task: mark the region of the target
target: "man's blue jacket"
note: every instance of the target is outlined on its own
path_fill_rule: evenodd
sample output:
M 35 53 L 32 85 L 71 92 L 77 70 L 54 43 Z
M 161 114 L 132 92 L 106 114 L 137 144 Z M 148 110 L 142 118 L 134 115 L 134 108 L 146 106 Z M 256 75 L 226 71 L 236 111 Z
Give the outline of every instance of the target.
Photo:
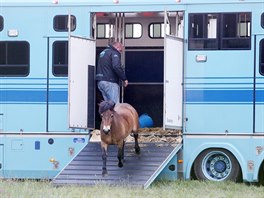
M 98 60 L 96 75 L 96 80 L 99 81 L 108 81 L 112 82 L 119 83 L 120 80 L 124 81 L 127 80 L 124 69 L 121 66 L 121 55 L 119 51 L 112 46 L 110 44 L 107 48 L 100 53 Z

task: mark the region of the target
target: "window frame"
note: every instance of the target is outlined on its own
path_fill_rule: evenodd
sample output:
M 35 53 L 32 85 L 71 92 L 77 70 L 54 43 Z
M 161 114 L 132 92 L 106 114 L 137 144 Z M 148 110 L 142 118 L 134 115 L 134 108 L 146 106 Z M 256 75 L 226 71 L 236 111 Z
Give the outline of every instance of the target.
M 143 35 L 143 27 L 141 23 L 125 23 L 125 38 L 128 39 L 140 39 Z M 140 32 L 140 36 L 138 37 L 136 37 L 133 35 L 134 31 L 134 25 L 140 25 L 141 28 Z M 127 25 L 132 25 L 132 37 L 128 37 L 127 35 L 126 28 Z
M 167 32 L 162 31 L 164 30 L 163 26 L 165 25 L 164 22 L 153 22 L 155 23 L 150 23 L 148 26 L 148 34 L 149 38 L 154 39 L 163 39 L 166 33 Z M 151 30 L 150 32 L 151 26 L 152 25 L 160 25 L 160 35 L 159 37 L 155 37 L 151 36 Z M 171 28 L 169 24 L 166 25 L 169 25 L 169 34 L 171 34 Z M 162 37 L 162 33 L 164 34 Z M 154 32 L 154 27 L 153 30 Z
M 111 31 L 111 36 L 110 34 L 108 38 L 106 34 L 106 28 L 107 30 L 106 26 L 109 25 L 109 28 L 112 28 L 113 24 L 105 23 L 100 23 L 96 24 L 96 39 L 107 39 L 112 38 L 112 37 L 114 34 L 114 29 L 112 33 Z M 104 34 L 103 32 L 104 36 L 102 37 L 98 37 L 98 31 L 99 33 L 98 28 L 99 25 L 103 25 L 104 27 Z
M 264 11 L 261 15 L 261 21 L 260 19 L 261 23 L 261 26 L 264 30 Z
M 218 32 L 219 26 L 219 17 L 220 19 L 219 13 L 191 13 L 189 14 L 188 23 L 188 49 L 191 50 L 216 50 L 219 48 L 219 44 L 218 40 L 219 36 L 219 30 Z M 199 38 L 190 37 L 191 34 L 193 34 L 193 28 L 190 28 L 192 18 L 191 16 L 195 17 L 194 16 L 197 15 L 201 15 L 202 19 L 202 25 L 203 23 L 202 32 L 203 30 L 201 38 L 197 37 Z M 203 25 L 209 22 L 208 21 L 206 17 L 209 15 L 215 15 L 217 20 L 216 27 L 216 38 L 205 38 L 206 35 L 208 35 L 207 26 Z M 204 45 L 208 45 L 211 42 L 215 42 L 216 47 L 200 48 L 190 48 L 190 46 L 192 43 L 193 42 L 200 42 Z
M 264 39 L 261 39 L 259 43 L 259 71 L 260 75 L 264 76 Z
M 4 28 L 4 19 L 2 15 L 0 15 L 0 33 Z
M 252 31 L 252 12 L 233 12 L 213 13 L 210 12 L 206 13 L 189 13 L 188 16 L 188 49 L 189 51 L 198 50 L 251 50 L 251 45 L 252 45 L 251 41 Z M 229 14 L 231 14 L 235 15 L 235 19 L 234 23 L 236 24 L 236 30 L 235 28 L 236 35 L 232 37 L 228 37 L 223 35 L 227 32 L 224 32 L 224 17 Z M 203 24 L 207 24 L 209 23 L 205 21 L 207 15 L 213 15 L 217 16 L 216 30 L 217 28 L 216 38 L 210 39 L 212 38 L 205 38 L 206 33 L 208 33 L 206 28 L 207 26 Z M 192 24 L 193 17 L 196 15 L 201 15 L 203 18 L 202 25 L 204 26 L 202 35 L 203 34 L 201 38 L 195 38 L 192 34 L 192 29 L 193 31 Z M 246 30 L 247 35 L 243 37 L 238 35 L 238 24 L 242 24 L 239 17 L 239 16 L 243 14 L 247 15 L 247 17 L 248 21 L 245 21 L 246 25 L 245 27 L 249 27 Z M 216 42 L 215 47 L 207 47 L 212 41 Z M 201 47 L 195 45 L 199 44 L 200 42 L 201 46 Z M 245 42 L 240 42 L 243 41 Z M 234 44 L 231 43 L 233 42 Z
M 221 13 L 221 27 L 220 32 L 221 30 L 221 35 L 219 39 L 220 39 L 220 49 L 223 50 L 250 50 L 251 48 L 251 40 L 252 18 L 252 13 L 250 12 L 236 12 L 232 13 Z M 223 23 L 224 20 L 223 19 L 224 15 L 232 15 L 230 14 L 235 14 L 236 16 L 236 25 L 237 25 L 239 21 L 239 17 L 237 17 L 241 14 L 249 14 L 250 20 L 250 29 L 249 36 L 241 37 L 240 38 L 237 34 L 239 34 L 236 32 L 236 36 L 232 37 L 225 37 L 223 36 L 224 32 Z M 240 41 L 245 40 L 247 40 L 249 42 L 248 47 L 224 47 L 223 41 L 234 41 L 236 40 Z M 237 42 L 240 43 L 242 42 Z M 236 30 L 237 32 L 237 29 Z
M 67 77 L 68 75 L 68 41 L 66 40 L 57 40 L 53 42 L 52 47 L 52 74 L 56 77 Z M 65 63 L 61 64 L 55 63 L 56 62 L 55 60 L 58 55 L 56 54 L 54 54 L 58 52 L 59 51 L 55 49 L 57 44 L 64 44 L 64 59 Z M 60 69 L 62 70 L 57 70 Z M 61 72 L 58 72 L 59 71 Z
M 30 71 L 30 45 L 28 41 L 0 41 L 0 45 L 2 42 L 5 46 L 4 47 L 4 54 L 5 58 L 3 59 L 4 61 L 3 63 L 0 63 L 0 76 L 3 77 L 25 77 L 29 75 Z M 12 54 L 18 54 L 20 53 L 15 53 L 11 50 L 16 50 L 18 49 L 22 51 L 19 52 L 22 52 L 27 56 L 23 58 L 22 62 L 25 61 L 25 63 L 24 63 L 8 63 L 14 59 L 17 61 L 15 62 L 17 62 L 18 58 L 17 56 L 12 59 Z M 21 46 L 16 46 L 14 49 L 14 45 L 12 47 L 12 44 L 16 44 L 16 43 L 20 43 L 20 44 L 24 43 L 24 46 L 22 50 L 21 50 Z M 10 70 L 11 67 L 11 74 L 8 70 Z M 8 46 L 8 44 L 11 44 L 11 46 Z M 1 58 L 0 57 L 0 62 L 1 62 Z M 11 55 L 9 55 L 10 52 Z M 25 72 L 20 72 L 23 71 Z M 17 69 L 17 73 L 16 71 Z
M 68 15 L 55 15 L 53 18 L 53 27 L 54 31 L 59 32 L 68 32 L 68 26 L 67 28 L 68 20 Z M 77 20 L 75 16 L 73 15 L 71 15 L 71 32 L 75 31 L 77 26 Z M 56 19 L 60 17 L 64 17 L 64 21 L 65 25 L 63 26 L 66 26 L 62 29 L 63 28 L 59 28 L 57 27 L 58 22 L 56 22 Z M 75 25 L 72 25 L 73 24 Z

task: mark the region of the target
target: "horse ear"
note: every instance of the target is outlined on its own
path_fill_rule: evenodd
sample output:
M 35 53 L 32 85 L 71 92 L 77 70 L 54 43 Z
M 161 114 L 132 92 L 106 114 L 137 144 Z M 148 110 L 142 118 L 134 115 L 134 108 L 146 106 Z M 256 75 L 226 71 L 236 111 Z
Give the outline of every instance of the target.
M 97 103 L 99 107 L 102 103 L 103 101 L 103 100 L 102 100 L 98 103 Z
M 111 109 L 113 112 L 116 104 L 116 103 L 113 102 L 111 108 Z
M 98 103 L 99 108 L 98 111 L 100 115 L 104 112 L 104 107 L 103 109 L 104 103 L 103 99 L 100 103 Z
M 99 106 L 99 114 L 101 114 L 107 110 L 109 110 L 107 109 L 113 110 L 115 106 L 115 103 L 113 101 L 109 100 L 110 101 L 102 101 L 98 104 Z

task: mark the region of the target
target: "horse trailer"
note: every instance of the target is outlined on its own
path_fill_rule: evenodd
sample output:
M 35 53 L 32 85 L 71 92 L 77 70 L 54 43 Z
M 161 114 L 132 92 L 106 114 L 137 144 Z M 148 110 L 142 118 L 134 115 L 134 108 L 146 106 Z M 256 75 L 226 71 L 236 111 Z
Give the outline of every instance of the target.
M 163 143 L 161 148 L 157 144 L 144 143 L 146 151 L 153 154 L 146 156 L 142 147 L 141 154 L 149 159 L 142 161 L 143 168 L 138 177 L 150 172 L 142 184 L 145 189 L 156 179 L 176 180 L 180 178 L 219 181 L 231 180 L 235 181 L 256 182 L 263 180 L 264 174 L 264 6 L 263 0 L 160 0 L 156 1 L 144 0 L 104 0 L 100 1 L 88 0 L 42 0 L 38 1 L 22 0 L 0 1 L 0 178 L 9 178 L 52 179 L 55 184 L 95 184 L 100 177 L 94 169 L 101 167 L 101 161 L 96 162 L 92 156 L 100 155 L 99 144 L 90 141 L 92 131 L 97 128 L 100 121 L 97 111 L 97 105 L 101 98 L 95 83 L 96 57 L 111 41 L 120 41 L 126 46 L 122 56 L 122 60 L 130 84 L 121 90 L 121 101 L 131 104 L 141 114 L 147 113 L 154 120 L 154 127 L 181 130 L 182 141 L 174 147 Z M 127 163 L 122 169 L 131 162 L 136 164 L 137 158 L 129 154 Z M 151 163 L 157 155 L 158 165 L 150 171 Z M 128 177 L 136 181 L 138 176 L 132 173 Z M 87 181 L 89 171 L 94 179 Z

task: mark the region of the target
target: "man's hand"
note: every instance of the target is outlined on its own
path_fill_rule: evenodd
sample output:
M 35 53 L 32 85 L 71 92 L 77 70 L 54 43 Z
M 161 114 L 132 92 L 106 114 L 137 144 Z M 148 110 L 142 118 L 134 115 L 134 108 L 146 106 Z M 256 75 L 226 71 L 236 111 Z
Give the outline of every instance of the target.
M 128 83 L 128 80 L 125 80 L 123 84 L 124 84 L 124 87 L 127 87 Z

